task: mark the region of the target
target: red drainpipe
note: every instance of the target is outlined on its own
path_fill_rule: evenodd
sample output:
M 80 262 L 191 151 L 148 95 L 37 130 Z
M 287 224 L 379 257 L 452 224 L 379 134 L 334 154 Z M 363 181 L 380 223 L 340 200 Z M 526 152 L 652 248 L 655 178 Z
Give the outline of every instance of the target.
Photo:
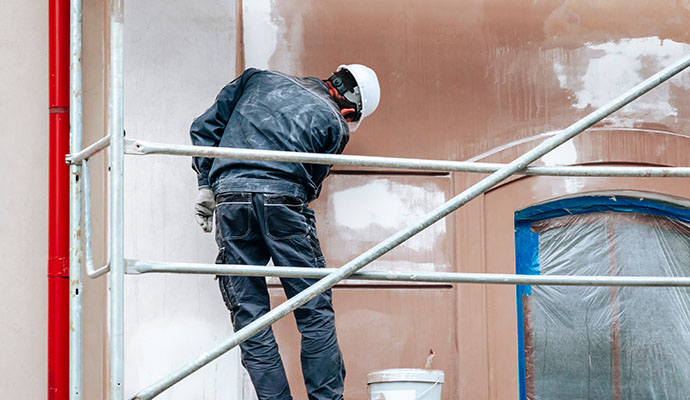
M 69 104 L 70 98 L 69 75 L 70 6 L 69 0 L 49 0 L 49 110 L 50 128 L 49 181 L 48 272 L 48 400 L 69 400 L 69 212 L 69 169 L 65 161 L 65 156 L 69 151 Z

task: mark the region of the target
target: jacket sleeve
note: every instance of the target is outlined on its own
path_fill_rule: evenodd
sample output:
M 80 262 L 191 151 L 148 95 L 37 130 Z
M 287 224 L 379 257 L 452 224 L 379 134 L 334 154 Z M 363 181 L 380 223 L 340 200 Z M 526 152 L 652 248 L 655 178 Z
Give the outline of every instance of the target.
M 327 154 L 341 154 L 349 140 L 349 130 L 346 124 L 344 127 L 334 126 L 326 129 L 330 142 L 326 148 L 320 151 Z M 319 197 L 322 187 L 322 182 L 330 173 L 331 165 L 321 165 L 314 169 L 312 179 L 317 185 L 314 197 L 310 201 Z
M 229 120 L 235 106 L 241 96 L 244 79 L 244 74 L 223 88 L 218 95 L 213 105 L 201 115 L 193 121 L 190 130 L 191 142 L 196 146 L 209 146 L 218 147 L 226 126 Z M 208 175 L 214 158 L 193 157 L 192 168 L 197 172 L 198 182 L 198 188 L 209 187 Z

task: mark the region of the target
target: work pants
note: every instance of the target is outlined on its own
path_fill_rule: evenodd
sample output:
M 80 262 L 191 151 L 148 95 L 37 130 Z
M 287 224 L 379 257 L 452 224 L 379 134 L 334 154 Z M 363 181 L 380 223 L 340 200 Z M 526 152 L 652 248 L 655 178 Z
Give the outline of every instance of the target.
M 300 198 L 285 195 L 254 193 L 221 193 L 216 197 L 216 238 L 219 248 L 217 263 L 253 265 L 266 265 L 271 257 L 275 266 L 291 266 L 313 268 L 323 268 L 325 264 L 316 233 L 314 214 Z M 298 329 L 301 334 L 301 365 L 309 400 L 335 400 L 343 398 L 345 371 L 342 355 L 337 342 L 331 291 L 328 290 L 294 311 Z M 272 330 L 270 326 L 241 344 L 242 362 L 249 374 L 260 400 L 283 400 L 292 398 L 282 362 Z M 235 332 L 270 311 L 269 295 L 265 277 L 219 276 L 221 294 L 230 312 Z M 315 279 L 289 278 L 280 278 L 286 296 L 290 298 L 315 283 Z

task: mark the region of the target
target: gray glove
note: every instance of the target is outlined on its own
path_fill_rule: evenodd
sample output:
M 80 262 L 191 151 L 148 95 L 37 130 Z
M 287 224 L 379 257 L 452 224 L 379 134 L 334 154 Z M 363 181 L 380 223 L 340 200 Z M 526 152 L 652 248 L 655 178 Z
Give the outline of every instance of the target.
M 213 191 L 207 187 L 201 187 L 199 190 L 194 207 L 195 217 L 196 222 L 200 225 L 204 232 L 211 232 L 213 227 L 213 216 L 216 205 Z

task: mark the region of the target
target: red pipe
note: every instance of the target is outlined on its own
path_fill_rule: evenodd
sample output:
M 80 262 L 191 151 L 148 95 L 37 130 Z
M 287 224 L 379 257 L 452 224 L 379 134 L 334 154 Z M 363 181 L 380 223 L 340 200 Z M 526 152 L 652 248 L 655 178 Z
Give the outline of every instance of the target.
M 69 0 L 49 0 L 49 110 L 50 132 L 49 169 L 49 212 L 48 265 L 47 269 L 48 285 L 48 400 L 69 400 L 69 211 L 69 169 L 65 161 L 65 156 L 69 151 L 69 102 L 70 98 L 69 77 L 70 5 Z

